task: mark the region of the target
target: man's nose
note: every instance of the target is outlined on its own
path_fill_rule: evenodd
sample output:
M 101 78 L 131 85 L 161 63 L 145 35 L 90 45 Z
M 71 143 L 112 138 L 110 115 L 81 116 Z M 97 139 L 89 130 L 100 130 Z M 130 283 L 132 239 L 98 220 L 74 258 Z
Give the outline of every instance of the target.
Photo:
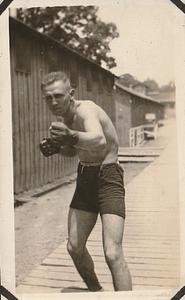
M 57 102 L 54 95 L 52 95 L 52 104 L 53 106 L 57 105 Z

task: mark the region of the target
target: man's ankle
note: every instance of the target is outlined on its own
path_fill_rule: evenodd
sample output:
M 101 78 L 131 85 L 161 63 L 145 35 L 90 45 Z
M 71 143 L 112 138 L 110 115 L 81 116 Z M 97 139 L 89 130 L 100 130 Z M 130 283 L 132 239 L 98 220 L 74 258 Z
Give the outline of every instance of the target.
M 99 288 L 91 290 L 88 291 L 92 292 L 100 292 L 104 291 L 103 287 L 101 285 Z

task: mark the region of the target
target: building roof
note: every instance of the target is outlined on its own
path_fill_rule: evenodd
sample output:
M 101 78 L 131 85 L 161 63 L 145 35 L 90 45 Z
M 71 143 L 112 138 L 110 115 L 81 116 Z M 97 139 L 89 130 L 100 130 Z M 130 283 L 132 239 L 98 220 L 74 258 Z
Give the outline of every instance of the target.
M 160 92 L 153 94 L 149 95 L 151 96 L 157 100 L 161 103 L 175 103 L 175 89 L 174 91 L 170 91 Z
M 115 77 L 113 78 L 118 78 L 118 76 L 117 76 L 108 70 L 104 68 L 98 64 L 87 58 L 83 55 L 76 51 L 70 48 L 62 43 L 51 37 L 45 34 L 41 33 L 27 25 L 21 21 L 16 18 L 10 16 L 9 18 L 10 22 L 10 26 L 14 26 L 14 25 L 18 26 L 22 29 L 32 34 L 36 35 L 41 39 L 49 41 L 57 46 L 57 47 L 62 48 L 68 51 L 72 54 L 79 57 L 83 60 L 95 66 L 100 69 L 101 69 L 101 71 L 105 72 L 110 76 Z
M 135 91 L 130 88 L 124 86 L 116 82 L 115 83 L 116 87 L 117 87 L 130 94 L 134 96 L 136 96 L 144 99 L 147 100 L 160 104 L 161 104 L 160 101 L 157 100 L 153 98 L 147 96 L 143 94 L 139 93 Z
M 137 82 L 133 84 L 131 84 L 132 89 L 133 88 L 139 86 L 146 87 L 148 90 L 148 86 L 147 85 L 143 83 L 138 81 L 139 82 Z

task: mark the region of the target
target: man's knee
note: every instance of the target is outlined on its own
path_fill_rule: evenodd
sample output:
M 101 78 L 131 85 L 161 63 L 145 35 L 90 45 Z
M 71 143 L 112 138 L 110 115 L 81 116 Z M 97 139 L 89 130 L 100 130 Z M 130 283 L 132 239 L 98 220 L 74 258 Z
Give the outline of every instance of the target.
M 69 241 L 68 241 L 67 245 L 67 249 L 68 253 L 72 256 L 81 257 L 83 255 L 83 251 L 84 249 L 77 244 L 73 242 Z
M 115 262 L 121 258 L 123 259 L 122 250 L 122 244 L 112 243 L 108 243 L 110 244 L 107 244 L 104 248 L 105 257 L 107 262 L 112 263 L 110 262 Z

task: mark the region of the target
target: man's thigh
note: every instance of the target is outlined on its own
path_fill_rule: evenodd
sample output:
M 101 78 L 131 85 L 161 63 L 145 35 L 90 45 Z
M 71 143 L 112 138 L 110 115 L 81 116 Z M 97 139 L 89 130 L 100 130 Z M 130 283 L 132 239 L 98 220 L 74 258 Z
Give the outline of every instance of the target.
M 102 230 L 103 242 L 105 246 L 112 243 L 120 244 L 122 243 L 124 227 L 124 218 L 119 216 L 115 214 L 102 214 L 101 218 L 102 222 Z
M 103 215 L 113 215 L 112 219 L 116 219 L 116 222 L 121 223 L 122 223 L 122 220 L 119 222 L 115 216 L 119 216 L 123 218 L 125 218 L 125 192 L 123 174 L 124 171 L 120 165 L 116 163 L 112 164 L 108 165 L 110 164 L 105 165 L 101 171 L 100 175 L 99 182 L 98 201 L 100 214 Z M 106 225 L 106 216 L 105 217 L 105 227 Z
M 98 214 L 96 213 L 81 210 L 72 208 L 70 208 L 68 218 L 68 231 L 69 241 L 76 247 L 83 247 L 85 244 L 93 228 L 96 223 Z

